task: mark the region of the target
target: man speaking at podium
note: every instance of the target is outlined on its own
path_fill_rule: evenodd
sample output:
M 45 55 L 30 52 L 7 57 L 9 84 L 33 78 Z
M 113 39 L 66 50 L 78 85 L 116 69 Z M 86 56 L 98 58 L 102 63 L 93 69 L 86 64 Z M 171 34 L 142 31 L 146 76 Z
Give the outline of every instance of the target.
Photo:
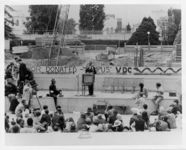
M 93 74 L 94 76 L 95 79 L 96 70 L 92 63 L 93 62 L 89 62 L 85 70 L 85 73 Z M 94 93 L 94 81 L 92 84 L 88 86 L 89 91 L 89 95 L 92 96 Z

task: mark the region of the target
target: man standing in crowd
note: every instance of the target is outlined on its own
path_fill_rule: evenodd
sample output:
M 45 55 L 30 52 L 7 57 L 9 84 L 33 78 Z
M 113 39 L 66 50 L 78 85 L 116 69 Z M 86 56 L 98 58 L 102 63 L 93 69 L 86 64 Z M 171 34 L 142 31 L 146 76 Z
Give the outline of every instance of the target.
M 164 91 L 162 87 L 161 83 L 156 83 L 156 94 L 152 100 L 155 105 L 156 108 L 154 109 L 157 110 L 153 113 L 158 114 L 159 109 L 161 101 L 162 101 L 164 97 L 163 98 Z
M 88 86 L 89 91 L 89 95 L 92 96 L 94 93 L 94 83 L 96 71 L 95 67 L 93 66 L 92 62 L 89 62 L 89 63 L 85 70 L 85 73 L 93 74 L 93 79 L 94 77 L 93 82 L 92 84 Z
M 22 95 L 24 83 L 25 82 L 25 78 L 27 73 L 27 69 L 26 64 L 22 62 L 22 59 L 18 59 L 16 60 L 19 65 L 19 80 L 18 81 L 19 91 Z
M 52 98 L 53 97 L 55 105 L 56 108 L 57 104 L 57 96 L 60 95 L 58 96 L 63 96 L 61 92 L 63 91 L 56 88 L 56 83 L 55 79 L 52 79 L 51 81 L 51 85 L 49 87 L 49 94 Z
M 13 83 L 13 79 L 12 78 L 8 78 L 7 80 L 7 84 L 5 86 L 5 97 L 6 95 L 9 100 L 10 104 L 9 111 L 12 113 L 14 113 L 15 109 L 18 104 L 18 102 L 16 98 L 17 92 L 17 88 Z
M 26 100 L 22 99 L 22 100 L 17 106 L 15 110 L 15 113 L 17 117 L 21 116 L 23 111 L 25 110 L 26 104 Z
M 33 91 L 29 81 L 27 80 L 26 79 L 25 84 L 23 88 L 23 99 L 27 100 L 26 101 L 26 103 L 28 107 L 29 109 L 32 104 L 31 99 L 32 101 L 33 93 L 32 95 Z

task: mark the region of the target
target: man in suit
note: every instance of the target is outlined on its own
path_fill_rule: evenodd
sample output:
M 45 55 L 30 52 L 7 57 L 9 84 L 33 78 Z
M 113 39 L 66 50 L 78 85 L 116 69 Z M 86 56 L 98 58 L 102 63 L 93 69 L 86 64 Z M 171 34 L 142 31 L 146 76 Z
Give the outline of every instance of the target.
M 53 97 L 55 105 L 56 108 L 57 104 L 57 97 L 59 94 L 60 97 L 64 96 L 62 94 L 62 90 L 61 89 L 57 89 L 56 84 L 56 82 L 54 78 L 53 80 L 52 78 L 51 83 L 49 87 L 49 94 L 52 98 Z
M 22 59 L 18 59 L 16 60 L 19 65 L 19 78 L 18 82 L 19 92 L 20 93 L 22 94 L 23 92 L 23 88 L 26 76 L 27 72 L 27 68 L 25 63 L 22 62 Z
M 92 62 L 89 62 L 89 63 L 86 68 L 85 71 L 85 73 L 88 73 L 93 74 L 95 80 L 96 69 L 93 65 Z M 92 84 L 88 86 L 89 91 L 89 95 L 92 96 L 94 93 L 94 81 Z

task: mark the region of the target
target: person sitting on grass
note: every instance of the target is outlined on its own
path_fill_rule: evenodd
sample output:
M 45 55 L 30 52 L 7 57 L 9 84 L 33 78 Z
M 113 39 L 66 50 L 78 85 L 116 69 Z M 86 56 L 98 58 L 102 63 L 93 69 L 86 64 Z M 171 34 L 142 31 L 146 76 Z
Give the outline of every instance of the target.
M 19 96 L 18 95 L 14 96 L 12 95 L 11 97 L 11 101 L 9 109 L 10 113 L 15 114 L 15 110 L 18 105 L 19 105 L 19 101 L 18 100 Z
M 5 131 L 8 132 L 10 128 L 9 121 L 9 117 L 6 113 L 5 116 Z
M 94 115 L 92 110 L 89 106 L 89 108 L 87 108 L 87 112 L 85 113 L 86 117 L 86 118 L 90 118 L 91 120 L 91 124 L 93 121 L 93 119 Z
M 24 123 L 23 117 L 17 117 L 16 120 L 17 125 L 19 125 L 20 129 L 23 128 L 24 128 L 25 122 Z
M 76 132 L 76 125 L 73 118 L 71 117 L 67 119 L 66 122 L 66 126 L 65 131 L 68 132 Z
M 26 101 L 27 100 L 23 99 L 21 101 L 17 106 L 15 110 L 15 113 L 18 118 L 21 114 L 22 116 L 22 112 L 25 110 L 26 106 Z
M 49 111 L 47 110 L 45 110 L 44 115 L 43 113 L 40 121 L 41 123 L 46 122 L 49 127 L 51 124 L 51 118 L 49 114 Z
M 109 105 L 107 105 L 107 106 L 104 113 L 105 114 L 105 118 L 107 122 L 108 120 L 108 119 L 113 113 L 113 109 L 114 111 L 113 106 Z
M 57 108 L 56 106 L 57 110 L 54 114 L 53 118 L 52 119 L 52 128 L 55 129 L 53 128 L 57 126 L 58 130 L 62 132 L 63 132 L 63 131 L 65 128 L 66 127 L 65 118 L 62 111 L 61 106 L 57 106 Z
M 86 123 L 86 115 L 83 113 L 81 113 L 80 117 L 77 122 L 77 130 L 80 130 L 85 129 Z
M 149 105 L 145 104 L 143 105 L 143 109 L 141 113 L 142 115 L 143 120 L 145 121 L 147 129 L 149 127 L 150 119 L 150 114 L 148 110 L 148 106 Z
M 20 127 L 16 124 L 13 126 L 12 126 L 9 132 L 12 133 L 20 133 Z
M 32 118 L 28 118 L 27 121 L 27 126 L 25 126 L 25 127 L 20 129 L 20 132 L 23 133 L 36 133 L 36 129 L 33 127 L 33 119 Z
M 49 112 L 48 106 L 47 105 L 43 105 L 43 110 L 41 112 L 42 115 L 46 113 L 45 112 L 47 109 Z M 50 115 L 50 112 L 49 113 Z
M 176 115 L 177 115 L 178 111 L 181 113 L 182 113 L 182 105 L 178 103 L 180 102 L 178 100 L 174 100 L 173 105 L 172 103 L 172 108 L 171 112 Z
M 118 111 L 114 109 L 113 112 L 113 113 L 110 117 L 109 115 L 108 122 L 109 124 L 114 125 L 114 123 L 117 119 Z
M 168 127 L 171 129 L 175 129 L 176 127 L 176 116 L 170 111 L 172 110 L 168 110 L 166 115 L 163 116 L 159 119 L 161 119 L 168 123 Z
M 114 123 L 114 125 L 112 127 L 112 131 L 117 132 L 122 132 L 123 130 L 123 125 L 121 121 L 117 119 Z
M 14 79 L 10 78 L 8 80 L 7 78 L 7 83 L 5 85 L 5 97 L 6 95 L 8 99 L 10 104 L 9 110 L 13 115 L 15 113 L 15 109 L 18 104 L 18 102 L 16 98 L 17 92 L 18 92 L 17 87 L 13 84 L 13 80 Z
M 130 119 L 130 120 L 129 124 L 133 132 L 134 131 L 144 131 L 145 129 L 145 122 L 142 117 L 140 112 L 139 109 L 133 109 L 132 112 L 133 110 L 133 115 Z
M 156 131 L 170 131 L 170 130 L 169 126 L 167 122 L 163 120 L 158 120 L 154 123 L 155 125 Z

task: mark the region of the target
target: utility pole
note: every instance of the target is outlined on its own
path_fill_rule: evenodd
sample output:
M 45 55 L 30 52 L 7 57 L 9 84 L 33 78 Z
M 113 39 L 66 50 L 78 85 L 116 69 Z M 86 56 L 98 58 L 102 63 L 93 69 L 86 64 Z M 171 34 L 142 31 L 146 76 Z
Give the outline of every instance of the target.
M 59 7 L 61 8 L 60 11 L 59 20 L 61 16 L 62 20 L 62 27 L 61 31 L 58 32 L 60 33 L 62 37 L 60 38 L 60 42 L 59 43 L 57 56 L 56 67 L 59 63 L 59 56 L 61 51 L 61 47 L 63 49 L 64 48 L 65 40 L 65 35 L 64 31 L 66 23 L 68 19 L 68 17 L 70 5 L 66 5 Z M 65 10 L 62 10 L 63 9 Z M 59 24 L 58 25 L 59 27 Z

